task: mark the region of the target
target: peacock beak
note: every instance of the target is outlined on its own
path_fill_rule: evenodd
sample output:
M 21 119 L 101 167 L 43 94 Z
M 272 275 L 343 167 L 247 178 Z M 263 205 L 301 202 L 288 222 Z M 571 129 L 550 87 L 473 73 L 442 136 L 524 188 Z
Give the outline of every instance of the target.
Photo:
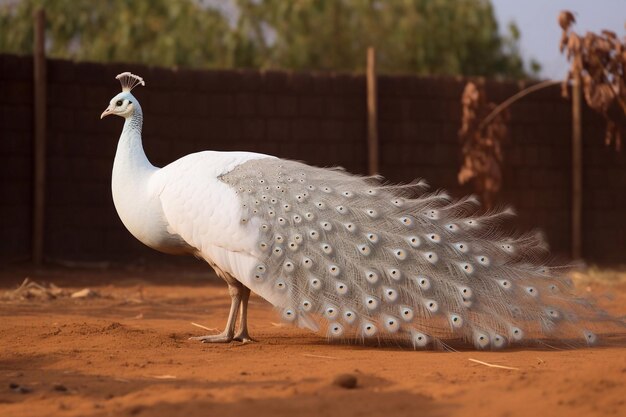
M 110 107 L 106 109 L 105 110 L 101 115 L 101 119 L 102 119 L 107 116 L 113 113 L 113 109 L 111 109 Z

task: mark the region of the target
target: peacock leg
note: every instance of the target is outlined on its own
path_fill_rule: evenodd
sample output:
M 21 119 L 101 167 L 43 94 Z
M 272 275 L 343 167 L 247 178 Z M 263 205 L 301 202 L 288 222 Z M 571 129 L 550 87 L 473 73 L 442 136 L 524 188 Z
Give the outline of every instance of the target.
M 215 335 L 209 335 L 193 337 L 190 337 L 189 340 L 196 340 L 201 341 L 204 343 L 230 343 L 233 339 L 234 330 L 240 305 L 244 294 L 244 289 L 246 289 L 249 296 L 249 290 L 236 280 L 232 279 L 225 279 L 228 284 L 229 293 L 231 297 L 231 303 L 230 310 L 226 326 L 222 333 Z
M 247 315 L 248 303 L 250 295 L 250 289 L 244 286 L 242 296 L 240 310 L 240 320 L 239 329 L 233 340 L 239 341 L 243 343 L 248 343 L 257 341 L 250 337 L 247 326 Z

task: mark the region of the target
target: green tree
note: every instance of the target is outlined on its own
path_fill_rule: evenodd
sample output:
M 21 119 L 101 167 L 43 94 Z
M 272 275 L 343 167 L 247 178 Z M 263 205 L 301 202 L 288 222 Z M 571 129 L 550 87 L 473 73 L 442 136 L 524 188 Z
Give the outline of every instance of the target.
M 238 0 L 237 4 L 248 27 L 271 36 L 255 36 L 256 50 L 265 52 L 254 61 L 261 67 L 272 67 L 357 70 L 362 68 L 365 48 L 371 45 L 377 48 L 381 70 L 387 72 L 410 72 L 423 74 L 472 75 L 522 77 L 526 75 L 518 49 L 519 31 L 513 23 L 509 28 L 510 35 L 506 37 L 500 35 L 491 4 L 488 0 L 338 0 L 334 1 L 314 0 L 287 1 L 281 0 Z M 263 26 L 271 28 L 271 31 L 258 30 Z
M 377 47 L 380 68 L 382 72 L 452 75 L 475 75 L 519 78 L 527 76 L 518 49 L 519 31 L 515 25 L 510 25 L 508 36 L 501 35 L 489 0 L 232 0 L 228 3 L 217 0 L 116 0 L 104 1 L 82 0 L 21 0 L 16 5 L 0 8 L 0 52 L 29 53 L 32 43 L 32 10 L 41 5 L 45 6 L 49 21 L 48 35 L 50 56 L 97 61 L 129 61 L 168 66 L 241 68 L 269 68 L 362 71 L 366 47 Z
M 165 66 L 210 67 L 232 66 L 228 59 L 228 33 L 230 29 L 222 14 L 212 8 L 202 8 L 190 1 L 151 0 L 147 1 L 117 0 L 98 1 L 88 0 L 22 0 L 12 6 L 6 4 L 0 11 L 0 51 L 15 53 L 28 53 L 32 50 L 33 34 L 32 12 L 39 7 L 43 7 L 47 15 L 47 46 L 49 55 L 53 57 L 106 62 L 114 61 L 135 62 Z

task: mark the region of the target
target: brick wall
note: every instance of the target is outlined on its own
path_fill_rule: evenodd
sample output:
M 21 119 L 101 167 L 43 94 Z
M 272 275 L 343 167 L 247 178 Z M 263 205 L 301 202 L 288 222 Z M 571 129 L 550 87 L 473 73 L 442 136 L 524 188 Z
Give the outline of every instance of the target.
M 190 152 L 202 150 L 248 150 L 301 160 L 320 166 L 340 165 L 355 173 L 366 173 L 365 134 L 365 79 L 360 75 L 243 71 L 205 71 L 171 70 L 133 65 L 107 65 L 51 60 L 48 67 L 48 175 L 45 254 L 52 259 L 131 261 L 142 257 L 151 261 L 172 259 L 144 247 L 127 233 L 117 217 L 110 196 L 110 170 L 123 121 L 117 117 L 99 121 L 99 115 L 120 87 L 113 77 L 126 69 L 144 76 L 148 87 L 134 90 L 145 112 L 144 143 L 147 155 L 155 165 L 162 166 Z M 511 139 L 505 148 L 506 163 L 501 201 L 513 205 L 520 214 L 515 224 L 522 229 L 542 227 L 556 253 L 567 253 L 570 242 L 570 104 L 560 98 L 558 86 L 529 96 L 511 108 Z M 381 76 L 379 82 L 381 171 L 390 181 L 409 181 L 420 176 L 436 187 L 443 187 L 458 195 L 472 191 L 469 187 L 459 187 L 455 179 L 460 160 L 457 133 L 461 119 L 460 97 L 464 84 L 463 79 Z M 0 130 L 0 204 L 2 229 L 12 238 L 1 241 L 1 259 L 27 257 L 30 249 L 32 107 L 31 58 L 0 55 L 0 104 L 2 111 Z M 584 112 L 585 153 L 584 250 L 588 259 L 606 263 L 620 262 L 626 243 L 626 216 L 621 215 L 625 206 L 626 164 L 625 156 L 602 146 L 604 124 L 599 117 L 588 110 Z M 486 83 L 490 100 L 501 101 L 520 90 L 517 83 Z

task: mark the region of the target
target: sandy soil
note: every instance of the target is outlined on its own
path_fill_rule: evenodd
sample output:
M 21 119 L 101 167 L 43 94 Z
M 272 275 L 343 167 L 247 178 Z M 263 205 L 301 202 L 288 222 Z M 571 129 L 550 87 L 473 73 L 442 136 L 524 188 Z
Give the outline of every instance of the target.
M 186 340 L 189 336 L 207 333 L 189 323 L 196 322 L 212 328 L 223 326 L 230 301 L 225 286 L 201 272 L 151 271 L 99 271 L 51 269 L 39 271 L 23 267 L 0 272 L 0 294 L 18 286 L 27 275 L 39 282 L 50 281 L 65 289 L 78 290 L 87 286 L 99 293 L 99 297 L 84 299 L 60 298 L 0 301 L 0 416 L 236 416 L 343 416 L 482 416 L 584 416 L 607 415 L 626 416 L 626 349 L 618 346 L 573 350 L 522 349 L 499 352 L 416 352 L 411 350 L 330 344 L 322 337 L 302 330 L 275 325 L 279 318 L 268 304 L 255 296 L 251 299 L 250 328 L 258 343 L 210 345 Z M 626 282 L 596 281 L 583 283 L 581 290 L 593 293 L 608 310 L 618 315 L 626 314 Z M 335 378 L 344 372 L 357 377 L 357 389 L 346 389 L 332 383 Z M 518 368 L 513 370 L 486 367 L 468 359 Z

